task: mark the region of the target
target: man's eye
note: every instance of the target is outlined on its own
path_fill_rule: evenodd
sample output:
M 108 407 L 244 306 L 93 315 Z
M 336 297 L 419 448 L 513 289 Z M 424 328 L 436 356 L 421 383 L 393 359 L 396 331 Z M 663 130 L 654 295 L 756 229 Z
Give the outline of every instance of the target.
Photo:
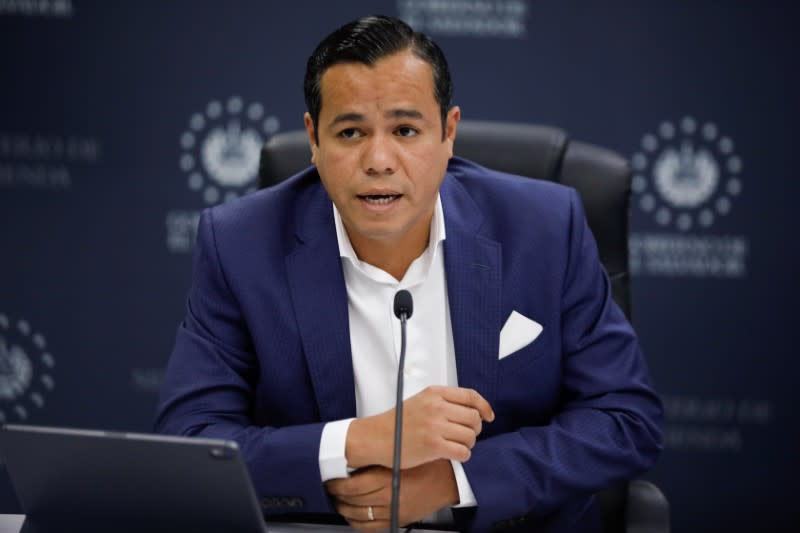
M 395 133 L 399 136 L 404 137 L 411 137 L 415 136 L 420 132 L 416 128 L 404 126 L 397 129 Z
M 348 128 L 339 132 L 338 136 L 343 138 L 348 139 L 356 138 L 360 136 L 360 131 L 355 128 Z

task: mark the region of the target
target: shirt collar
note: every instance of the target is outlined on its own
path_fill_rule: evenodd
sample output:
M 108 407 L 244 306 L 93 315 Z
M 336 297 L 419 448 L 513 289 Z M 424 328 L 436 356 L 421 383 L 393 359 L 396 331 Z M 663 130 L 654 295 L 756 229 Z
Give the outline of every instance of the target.
M 446 236 L 444 217 L 440 194 L 437 194 L 437 198 L 431 223 L 431 230 L 429 234 L 429 241 L 428 246 L 422 255 L 436 250 L 441 242 L 445 240 Z M 354 250 L 346 230 L 345 229 L 339 211 L 333 203 L 333 211 L 340 257 L 348 259 L 355 265 L 360 265 L 361 263 Z

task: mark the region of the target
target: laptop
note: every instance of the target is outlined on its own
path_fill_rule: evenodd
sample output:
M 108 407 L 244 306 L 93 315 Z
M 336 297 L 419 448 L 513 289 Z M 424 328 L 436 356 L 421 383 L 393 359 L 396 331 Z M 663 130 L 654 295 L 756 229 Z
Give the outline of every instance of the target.
M 267 531 L 261 509 L 237 445 L 234 441 L 9 424 L 0 428 L 0 457 L 4 461 L 26 517 L 22 532 L 31 533 L 45 531 L 168 531 L 263 533 Z

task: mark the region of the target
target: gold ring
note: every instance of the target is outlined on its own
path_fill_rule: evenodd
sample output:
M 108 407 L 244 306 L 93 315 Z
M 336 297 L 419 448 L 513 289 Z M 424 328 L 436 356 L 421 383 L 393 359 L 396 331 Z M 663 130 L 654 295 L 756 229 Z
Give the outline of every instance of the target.
M 368 517 L 369 521 L 374 521 L 375 519 L 372 506 L 368 506 L 368 510 L 367 508 L 368 513 Z

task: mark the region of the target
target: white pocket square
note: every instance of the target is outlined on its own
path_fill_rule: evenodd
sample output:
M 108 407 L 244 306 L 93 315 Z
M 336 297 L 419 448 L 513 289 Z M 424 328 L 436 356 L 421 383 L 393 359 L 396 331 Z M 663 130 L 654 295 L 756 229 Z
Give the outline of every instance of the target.
M 530 344 L 538 337 L 543 330 L 543 326 L 533 320 L 526 317 L 516 311 L 513 310 L 501 330 L 499 342 L 499 359 L 502 359 Z

